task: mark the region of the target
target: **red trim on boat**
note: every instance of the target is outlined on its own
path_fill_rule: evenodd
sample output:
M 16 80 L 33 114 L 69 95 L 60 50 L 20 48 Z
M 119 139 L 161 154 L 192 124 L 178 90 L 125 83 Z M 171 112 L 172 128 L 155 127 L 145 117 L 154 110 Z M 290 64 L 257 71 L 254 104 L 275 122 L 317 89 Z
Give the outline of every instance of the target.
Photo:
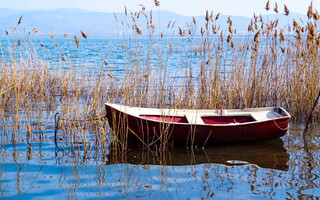
M 148 119 L 153 120 L 164 122 L 171 122 L 184 123 L 188 123 L 188 121 L 186 117 L 173 116 L 169 116 L 155 115 L 139 115 L 140 117 Z
M 239 123 L 243 123 L 256 121 L 253 117 L 249 116 L 204 116 L 206 117 L 201 117 L 204 123 L 207 124 L 222 124 Z

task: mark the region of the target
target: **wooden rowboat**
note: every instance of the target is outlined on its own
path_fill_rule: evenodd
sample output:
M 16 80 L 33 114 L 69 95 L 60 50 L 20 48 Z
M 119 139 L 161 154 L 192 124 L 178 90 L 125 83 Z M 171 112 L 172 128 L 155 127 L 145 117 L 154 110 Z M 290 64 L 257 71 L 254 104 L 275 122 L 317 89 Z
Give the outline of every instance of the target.
M 276 138 L 284 136 L 288 129 L 289 125 L 290 115 L 287 111 L 280 107 L 237 109 L 203 110 L 175 109 L 161 109 L 133 107 L 109 103 L 105 103 L 109 126 L 115 135 L 120 134 L 138 138 L 143 141 L 150 143 L 158 140 L 165 141 L 172 140 L 180 142 L 187 142 L 188 144 L 203 145 L 210 143 L 231 143 Z

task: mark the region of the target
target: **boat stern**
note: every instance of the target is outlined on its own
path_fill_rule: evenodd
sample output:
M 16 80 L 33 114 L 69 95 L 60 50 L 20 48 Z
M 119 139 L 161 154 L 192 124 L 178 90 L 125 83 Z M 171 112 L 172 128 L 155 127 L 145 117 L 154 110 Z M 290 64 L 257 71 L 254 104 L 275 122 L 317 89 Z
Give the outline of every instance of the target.
M 291 116 L 284 108 L 280 107 L 275 107 L 274 110 L 276 112 L 282 116 L 283 117 L 287 117 L 291 118 Z

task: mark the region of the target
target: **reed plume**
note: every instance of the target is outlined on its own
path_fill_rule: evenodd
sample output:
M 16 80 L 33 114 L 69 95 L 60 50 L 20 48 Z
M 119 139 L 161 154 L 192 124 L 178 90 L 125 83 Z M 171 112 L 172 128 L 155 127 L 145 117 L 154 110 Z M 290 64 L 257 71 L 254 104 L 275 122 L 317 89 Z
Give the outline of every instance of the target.
M 179 25 L 178 27 L 180 36 L 184 37 L 185 35 L 185 30 L 183 31 Z
M 158 6 L 156 7 L 160 6 L 160 2 L 158 0 L 154 0 L 155 6 Z
M 288 16 L 290 13 L 290 11 L 284 3 L 284 11 L 286 16 Z
M 270 7 L 269 2 L 270 4 L 269 0 L 268 0 L 266 4 L 265 8 L 268 12 L 270 9 Z
M 220 12 L 216 15 L 215 20 L 218 20 L 220 15 Z
M 81 30 L 80 31 L 81 33 L 83 38 L 88 39 L 87 34 Z
M 64 61 L 66 61 L 65 57 L 61 56 L 59 57 Z
M 19 19 L 17 24 L 19 24 L 17 25 L 21 24 L 22 19 L 22 15 Z
M 279 12 L 278 7 L 277 1 L 275 4 L 274 12 L 278 13 Z
M 77 44 L 77 48 L 79 48 L 79 41 L 76 35 L 74 35 L 76 46 Z

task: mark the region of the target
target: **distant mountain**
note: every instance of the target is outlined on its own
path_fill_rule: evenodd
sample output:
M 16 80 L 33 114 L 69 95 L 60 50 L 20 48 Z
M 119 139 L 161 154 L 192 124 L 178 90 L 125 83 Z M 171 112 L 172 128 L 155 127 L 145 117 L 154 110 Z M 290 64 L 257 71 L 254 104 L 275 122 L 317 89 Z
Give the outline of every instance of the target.
M 59 34 L 63 33 L 74 34 L 78 34 L 81 29 L 89 35 L 100 36 L 114 36 L 124 34 L 132 34 L 132 29 L 127 26 L 133 24 L 129 14 L 127 16 L 123 13 L 116 13 L 117 22 L 113 13 L 93 12 L 84 10 L 74 9 L 39 10 L 19 10 L 1 9 L 0 7 L 0 36 L 5 34 L 5 30 L 12 31 L 14 26 L 18 27 L 18 33 L 32 32 L 32 28 L 36 28 L 40 34 Z M 156 32 L 160 33 L 159 28 L 165 34 L 171 34 L 173 29 L 167 28 L 169 23 L 171 28 L 174 23 L 175 26 L 173 30 L 178 31 L 177 25 L 184 29 L 189 28 L 193 21 L 192 16 L 184 16 L 168 11 L 154 11 L 152 14 L 152 22 L 156 28 Z M 297 14 L 290 14 L 289 17 L 280 14 L 276 15 L 263 16 L 264 21 L 273 20 L 279 17 L 279 25 L 283 27 L 288 24 L 292 26 L 292 19 L 294 18 L 298 21 L 306 21 L 307 19 L 305 15 Z M 233 22 L 233 29 L 237 29 L 237 33 L 247 33 L 247 27 L 251 20 L 251 18 L 239 16 L 232 16 L 230 17 Z M 227 23 L 228 16 L 222 15 L 215 23 L 219 28 L 225 32 L 229 31 Z M 144 34 L 148 32 L 146 19 L 144 15 L 140 14 L 137 24 Z M 196 27 L 196 33 L 199 34 L 200 27 L 205 25 L 205 16 L 194 16 L 197 22 Z M 20 17 L 22 15 L 22 23 L 18 26 L 17 23 Z M 150 17 L 150 12 L 145 10 L 145 14 Z

